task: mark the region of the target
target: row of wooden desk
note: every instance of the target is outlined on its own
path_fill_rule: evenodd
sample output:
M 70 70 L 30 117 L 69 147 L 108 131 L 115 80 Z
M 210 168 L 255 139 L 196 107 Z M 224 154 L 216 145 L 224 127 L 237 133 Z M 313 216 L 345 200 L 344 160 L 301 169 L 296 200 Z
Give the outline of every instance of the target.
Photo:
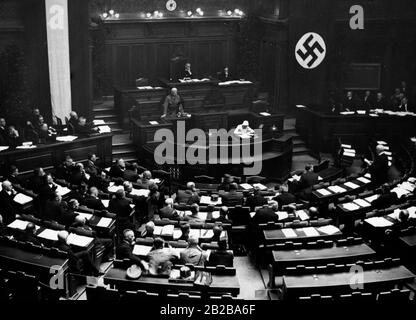
M 298 106 L 296 112 L 296 131 L 303 137 L 306 142 L 308 147 L 315 152 L 332 152 L 332 150 L 337 138 L 342 137 L 348 137 L 353 140 L 358 139 L 362 140 L 379 135 L 386 137 L 402 136 L 403 137 L 412 137 L 416 135 L 416 116 L 404 116 L 380 114 L 379 116 L 361 115 L 358 114 L 350 115 L 326 114 L 309 108 L 304 106 Z

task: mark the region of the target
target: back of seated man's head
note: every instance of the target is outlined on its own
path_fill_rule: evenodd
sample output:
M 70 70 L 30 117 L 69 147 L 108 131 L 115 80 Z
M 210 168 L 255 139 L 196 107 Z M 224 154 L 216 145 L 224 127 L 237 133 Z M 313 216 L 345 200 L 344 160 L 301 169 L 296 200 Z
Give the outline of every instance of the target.
M 224 216 L 228 214 L 228 207 L 226 206 L 222 206 L 220 209 L 220 216 Z
M 146 223 L 145 228 L 147 232 L 153 232 L 155 228 L 155 225 L 153 221 L 150 221 Z
M 128 192 L 132 192 L 131 191 L 133 187 L 132 188 L 132 183 L 128 181 L 124 181 L 123 184 L 124 190 Z
M 238 187 L 237 183 L 233 183 L 235 182 L 231 183 L 229 189 L 230 187 L 230 191 L 235 191 L 239 188 Z
M 224 239 L 220 239 L 222 240 L 218 240 L 218 244 L 219 250 L 225 251 L 226 249 L 227 251 L 227 241 Z
M 317 208 L 315 207 L 310 207 L 309 210 L 310 217 L 317 217 L 319 212 Z
M 215 225 L 213 228 L 213 232 L 214 236 L 220 236 L 223 230 L 223 227 L 220 225 Z
M 187 184 L 187 188 L 188 190 L 192 190 L 192 192 L 195 188 L 195 183 L 193 182 L 188 182 Z
M 168 206 L 173 206 L 174 202 L 175 201 L 171 198 L 167 198 L 165 201 L 165 205 Z
M 305 170 L 308 172 L 312 170 L 313 166 L 311 164 L 307 164 L 305 167 Z
M 63 230 L 61 231 L 59 231 L 57 235 L 58 239 L 59 242 L 63 243 L 67 243 L 67 239 L 69 235 L 69 233 L 67 231 Z
M 162 238 L 158 237 L 154 239 L 154 244 L 153 242 L 154 249 L 162 249 L 164 246 L 164 240 Z
M 295 213 L 296 207 L 295 205 L 288 205 L 286 211 L 287 209 L 288 214 L 292 214 Z
M 77 215 L 75 218 L 75 222 L 83 225 L 87 222 L 86 221 L 85 217 L 81 216 L 82 215 Z
M 123 199 L 125 197 L 125 193 L 123 189 L 118 189 L 115 194 L 116 198 L 119 199 Z
M 199 208 L 198 204 L 195 203 L 191 205 L 190 211 L 191 211 L 193 215 L 197 214 L 199 212 Z
M 95 187 L 91 187 L 90 190 L 90 195 L 95 196 L 95 197 L 98 196 L 98 189 Z
M 398 218 L 400 222 L 404 222 L 408 221 L 409 217 L 409 213 L 408 210 L 401 210 L 399 213 L 399 214 Z
M 68 203 L 70 208 L 75 209 L 77 209 L 79 207 L 79 203 L 78 200 L 74 199 L 70 199 Z
M 26 227 L 25 230 L 26 233 L 29 234 L 34 234 L 36 230 L 36 227 L 34 223 L 29 222 Z
M 152 178 L 152 175 L 150 171 L 147 170 L 143 172 L 143 178 L 148 180 Z
M 193 234 L 192 236 L 191 234 L 188 240 L 188 245 L 191 246 L 197 246 L 199 243 L 199 238 L 198 236 Z
M 279 208 L 279 206 L 277 202 L 276 201 L 272 201 L 270 204 L 270 206 L 273 211 L 277 211 Z

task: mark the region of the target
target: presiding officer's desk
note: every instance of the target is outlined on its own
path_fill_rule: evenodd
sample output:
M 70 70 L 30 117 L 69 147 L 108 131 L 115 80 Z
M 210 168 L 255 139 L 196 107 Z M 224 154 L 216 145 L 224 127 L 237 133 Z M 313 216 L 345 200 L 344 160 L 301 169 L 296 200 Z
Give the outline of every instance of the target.
M 33 169 L 40 166 L 46 170 L 50 170 L 62 163 L 65 155 L 70 155 L 76 162 L 82 162 L 88 160 L 88 154 L 93 153 L 99 158 L 100 162 L 103 166 L 112 164 L 112 133 L 91 135 L 90 137 L 79 137 L 73 141 L 69 142 L 56 142 L 45 144 L 38 144 L 35 148 L 25 149 L 7 150 L 0 152 L 0 166 L 6 169 L 13 165 L 17 166 L 22 175 L 32 173 Z
M 393 114 L 383 113 L 373 114 L 350 114 L 346 115 L 338 114 L 328 114 L 318 111 L 316 111 L 304 106 L 297 106 L 296 117 L 296 130 L 305 140 L 309 148 L 315 152 L 331 152 L 335 142 L 338 137 L 346 136 L 355 137 L 359 139 L 376 136 L 392 137 L 397 136 L 410 137 L 416 135 L 416 115 Z

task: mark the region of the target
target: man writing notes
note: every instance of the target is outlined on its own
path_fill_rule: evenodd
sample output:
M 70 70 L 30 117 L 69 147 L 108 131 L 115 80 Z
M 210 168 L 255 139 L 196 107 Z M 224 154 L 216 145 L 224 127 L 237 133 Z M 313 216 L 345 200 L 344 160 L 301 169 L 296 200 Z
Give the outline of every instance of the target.
M 163 104 L 163 108 L 164 108 L 163 114 L 160 118 L 164 118 L 168 115 L 171 116 L 175 116 L 180 115 L 184 113 L 183 101 L 181 97 L 179 96 L 177 88 L 172 88 L 169 95 L 167 95 Z
M 249 123 L 248 121 L 244 121 L 242 124 L 238 125 L 236 129 L 234 130 L 234 134 L 242 138 L 246 138 L 250 137 L 254 135 L 254 130 L 249 127 Z

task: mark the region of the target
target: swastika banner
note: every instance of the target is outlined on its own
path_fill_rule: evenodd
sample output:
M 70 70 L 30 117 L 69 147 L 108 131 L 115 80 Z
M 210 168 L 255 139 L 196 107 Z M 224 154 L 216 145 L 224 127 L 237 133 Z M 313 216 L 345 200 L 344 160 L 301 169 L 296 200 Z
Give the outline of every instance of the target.
M 59 117 L 62 120 L 68 115 L 72 108 L 71 97 L 70 63 L 69 46 L 68 7 L 67 0 L 45 0 L 48 52 L 50 87 L 52 111 L 53 116 Z

